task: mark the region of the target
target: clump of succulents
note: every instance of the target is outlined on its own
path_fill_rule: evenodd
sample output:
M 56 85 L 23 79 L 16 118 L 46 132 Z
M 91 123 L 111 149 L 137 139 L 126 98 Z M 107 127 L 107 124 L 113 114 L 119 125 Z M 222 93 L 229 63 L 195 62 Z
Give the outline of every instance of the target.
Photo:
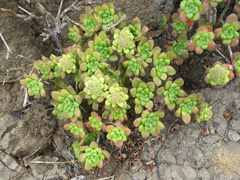
M 215 62 L 211 68 L 207 68 L 205 72 L 206 76 L 205 78 L 205 82 L 210 84 L 214 86 L 216 89 L 220 89 L 224 87 L 228 82 L 234 78 L 233 69 L 232 65 L 228 64 L 222 64 L 222 63 L 218 61 L 216 62 Z
M 128 28 L 134 37 L 135 42 L 136 41 L 140 41 L 144 36 L 148 30 L 148 28 L 146 26 L 142 27 L 142 24 L 139 18 L 137 17 L 133 19 L 132 22 L 128 27 Z
M 44 85 L 43 83 L 39 81 L 39 79 L 37 75 L 33 73 L 34 74 L 28 75 L 24 75 L 24 78 L 26 79 L 20 80 L 20 82 L 22 85 L 27 87 L 28 91 L 28 95 L 30 96 L 34 96 L 35 98 L 39 98 L 41 96 L 46 96 L 46 91 L 44 89 Z
M 114 40 L 112 44 L 113 44 L 113 49 L 118 51 L 121 55 L 128 54 L 134 54 L 135 52 L 135 46 L 134 35 L 133 35 L 128 27 L 124 27 L 122 30 L 118 29 L 117 28 L 114 32 Z
M 171 60 L 170 59 L 166 53 L 161 53 L 160 48 L 156 48 L 153 55 L 153 62 L 154 66 L 151 71 L 150 73 L 153 78 L 153 80 L 156 85 L 156 86 L 160 86 L 162 83 L 162 81 L 165 81 L 167 79 L 168 75 L 174 75 L 176 73 L 175 69 L 171 66 L 170 65 Z
M 212 106 L 209 106 L 208 103 L 201 103 L 198 108 L 199 109 L 198 114 L 197 112 L 194 116 L 194 118 L 199 124 L 202 121 L 207 121 L 212 118 L 213 113 L 211 109 L 212 109 Z
M 206 12 L 208 9 L 208 4 L 206 2 L 202 2 L 199 0 L 183 0 L 180 4 L 181 11 L 179 16 L 181 21 L 185 21 L 186 22 L 188 20 L 197 21 L 200 17 L 200 15 L 206 13 Z
M 132 89 L 130 89 L 130 94 L 131 92 L 132 97 L 134 97 L 135 108 L 134 109 L 136 114 L 140 114 L 143 110 L 143 107 L 149 108 L 153 108 L 153 103 L 151 99 L 152 99 L 154 95 L 153 93 L 155 89 L 155 84 L 152 82 L 147 82 L 149 83 L 142 82 L 142 80 L 138 78 L 134 78 L 132 82 Z
M 108 125 L 107 127 L 106 125 L 106 131 L 108 132 L 107 137 L 107 139 L 111 140 L 111 141 L 117 148 L 121 148 L 123 146 L 123 142 L 127 140 L 127 135 L 128 137 L 131 132 L 131 130 L 129 128 L 125 127 L 122 125 L 117 125 L 116 127 L 112 125 Z
M 180 98 L 176 101 L 177 107 L 178 109 L 176 110 L 175 115 L 177 117 L 181 117 L 184 123 L 187 124 L 190 122 L 191 118 L 191 114 L 199 112 L 198 111 L 197 104 L 197 100 L 201 100 L 202 96 L 202 94 L 192 94 L 186 97 Z
M 96 15 L 101 18 L 99 18 L 101 23 L 102 23 L 103 29 L 106 29 L 108 25 L 112 25 L 114 22 L 114 16 L 115 12 L 114 9 L 114 5 L 112 3 L 108 3 L 108 4 L 100 6 L 96 6 L 94 9 L 94 10 L 96 14 Z
M 141 136 L 144 138 L 150 137 L 149 136 L 150 134 L 154 136 L 157 136 L 160 132 L 160 130 L 164 129 L 164 125 L 159 119 L 164 117 L 164 112 L 156 111 L 158 112 L 152 112 L 152 110 L 150 109 L 146 109 L 148 110 L 143 111 L 140 118 L 137 118 L 133 123 L 135 127 L 138 127 L 138 131 L 141 132 Z
M 126 75 L 129 77 L 133 76 L 131 75 L 137 76 L 142 75 L 140 76 L 145 76 L 146 72 L 145 74 L 144 66 L 144 64 L 146 68 L 147 64 L 145 64 L 141 58 L 130 57 L 131 59 L 125 61 L 121 64 L 126 68 Z
M 71 134 L 72 133 L 74 136 L 74 137 L 79 138 L 81 137 L 83 139 L 85 136 L 84 128 L 83 127 L 83 123 L 80 121 L 76 121 L 78 122 L 72 122 L 64 125 L 64 129 L 67 130 L 69 130 Z
M 137 49 L 137 56 L 141 58 L 144 62 L 149 63 L 153 62 L 152 61 L 152 59 L 154 48 L 153 50 L 154 46 L 154 41 L 152 39 L 148 39 L 145 37 L 144 36 L 138 44 Z M 148 66 L 146 65 L 148 64 L 144 65 L 144 66 Z
M 187 48 L 187 36 L 185 35 L 181 35 L 176 39 L 178 40 L 171 45 L 173 46 L 170 46 L 167 50 L 167 55 L 171 57 L 172 57 L 173 61 L 178 65 L 181 65 L 183 63 L 184 59 L 188 58 L 189 56 Z
M 78 27 L 75 25 L 73 27 L 69 27 L 69 30 L 68 37 L 73 40 L 75 44 L 80 45 L 82 44 L 82 36 L 80 35 L 80 31 Z
M 232 65 L 233 67 L 236 72 L 235 73 L 237 77 L 240 77 L 240 53 L 238 52 L 234 53 L 233 52 L 232 61 Z
M 239 33 L 237 32 L 240 28 L 240 24 L 238 20 L 238 17 L 234 14 L 230 14 L 226 19 L 224 24 L 223 24 L 221 28 L 217 28 L 214 32 L 215 32 L 216 37 L 221 39 L 222 44 L 226 45 L 230 45 L 232 47 L 236 47 L 239 43 Z
M 75 90 L 70 86 L 69 85 L 66 89 L 62 89 L 59 91 L 52 91 L 52 98 L 56 101 L 51 103 L 54 107 L 54 111 L 52 112 L 53 114 L 58 116 L 59 119 L 63 119 L 65 120 L 70 119 L 74 122 L 79 118 L 81 117 L 80 105 L 82 101 L 82 100 L 81 96 L 76 94 Z
M 93 112 L 92 112 L 90 117 L 88 118 L 89 120 L 86 124 L 87 127 L 89 128 L 93 128 L 94 131 L 98 131 L 105 130 L 105 126 L 103 122 L 101 121 L 101 117 L 97 114 L 99 113 Z
M 157 89 L 157 94 L 160 95 L 164 95 L 164 101 L 166 105 L 169 110 L 173 110 L 176 106 L 176 103 L 179 97 L 183 97 L 187 95 L 186 94 L 181 88 L 184 84 L 184 82 L 182 78 L 179 78 L 174 81 L 168 80 L 167 80 L 164 87 L 161 87 Z
M 96 142 L 90 142 L 92 143 L 88 146 L 82 146 L 80 147 L 80 151 L 85 152 L 81 154 L 79 158 L 80 162 L 85 163 L 85 170 L 91 170 L 92 168 L 98 166 L 96 167 L 102 168 L 103 166 L 103 161 L 105 158 L 109 158 L 110 156 L 109 152 L 106 151 L 101 149 Z
M 163 46 L 168 50 L 162 53 L 160 47 L 154 47 L 154 40 L 144 37 L 149 28 L 143 27 L 139 18 L 133 19 L 130 25 L 126 25 L 125 16 L 121 11 L 116 16 L 113 3 L 93 8 L 86 7 L 86 14 L 80 16 L 80 27 L 74 26 L 70 28 L 68 36 L 76 43 L 63 51 L 65 53 L 58 57 L 52 55 L 48 58 L 43 57 L 41 61 L 34 62 L 34 67 L 42 74 L 39 79 L 36 74 L 25 75 L 21 83 L 28 88 L 28 94 L 37 98 L 47 95 L 40 80 L 54 79 L 55 87 L 51 94 L 53 99 L 51 103 L 54 109 L 52 113 L 62 120 L 71 122 L 65 124 L 64 129 L 70 131 L 75 138 L 79 138 L 79 141 L 75 141 L 72 145 L 75 156 L 80 162 L 85 163 L 85 169 L 89 170 L 95 167 L 102 168 L 104 159 L 110 157 L 109 153 L 98 146 L 100 136 L 110 140 L 111 145 L 121 148 L 132 131 L 123 125 L 127 119 L 128 110 L 134 106 L 135 114 L 142 114 L 133 123 L 144 139 L 151 135 L 157 136 L 164 127 L 160 119 L 164 117 L 164 111 L 153 112 L 152 108 L 163 99 L 169 110 L 177 109 L 175 113 L 177 117 L 181 117 L 186 124 L 190 122 L 191 115 L 195 113 L 195 120 L 199 122 L 210 119 L 212 115 L 211 107 L 203 103 L 197 109 L 197 101 L 201 99 L 201 95 L 197 94 L 187 95 L 181 88 L 184 83 L 183 79 L 171 80 L 170 76 L 176 73 L 175 69 L 170 65 L 171 61 L 179 66 L 188 55 L 187 46 L 200 54 L 205 49 L 214 51 L 215 45 L 213 41 L 214 35 L 206 22 L 199 20 L 199 26 L 206 26 L 198 29 L 196 35 L 189 43 L 186 34 L 192 27 L 194 22 L 199 19 L 200 14 L 204 13 L 207 9 L 206 0 L 202 3 L 198 0 L 182 0 L 181 9 L 172 17 L 173 21 L 174 35 L 181 35 L 171 46 Z M 224 68 L 217 68 L 216 72 L 223 71 L 230 81 L 232 75 L 231 66 L 223 66 Z M 239 74 L 238 57 L 233 54 L 232 65 Z M 161 29 L 167 30 L 167 22 L 169 14 L 163 15 Z M 148 79 L 152 77 L 152 82 L 143 82 L 137 77 L 131 76 L 145 76 L 149 72 Z M 129 81 L 133 83 L 130 90 L 131 98 L 129 99 L 128 88 Z M 235 18 L 226 21 L 236 26 Z M 167 80 L 165 86 L 155 89 Z M 154 98 L 155 91 L 160 97 Z M 91 109 L 87 106 L 85 110 L 85 105 L 92 105 Z M 83 117 L 80 108 L 85 112 Z M 214 70 L 209 70 L 209 75 Z M 129 125 L 130 121 L 125 123 Z
M 88 46 L 95 51 L 100 53 L 100 58 L 103 59 L 108 59 L 112 61 L 113 61 L 117 60 L 117 56 L 116 55 L 112 55 L 113 51 L 112 47 L 111 49 L 111 44 L 109 38 L 107 38 L 107 36 L 105 32 L 101 31 L 98 36 L 97 35 L 94 39 L 94 41 L 90 41 L 88 42 Z
M 216 45 L 214 41 L 213 40 L 215 36 L 213 32 L 212 31 L 212 27 L 208 26 L 209 27 L 201 26 L 196 30 L 196 33 L 193 39 L 189 41 L 188 46 L 188 50 L 191 51 L 195 50 L 196 54 L 202 54 L 205 49 L 209 50 L 207 51 L 212 51 L 216 49 Z
M 94 74 L 95 75 L 88 76 L 83 79 L 84 84 L 84 88 L 82 92 L 79 94 L 83 95 L 81 96 L 89 100 L 89 104 L 93 103 L 92 107 L 94 110 L 98 110 L 99 103 L 102 103 L 104 100 L 106 96 L 105 92 L 108 90 L 108 80 L 110 77 L 106 75 L 103 74 L 100 70 L 96 70 Z
M 80 21 L 83 23 L 79 26 L 85 31 L 85 36 L 87 37 L 91 37 L 95 32 L 99 30 L 100 26 L 99 18 L 93 15 L 93 9 L 92 11 L 91 7 L 87 6 L 86 9 L 86 14 L 84 14 L 80 15 Z

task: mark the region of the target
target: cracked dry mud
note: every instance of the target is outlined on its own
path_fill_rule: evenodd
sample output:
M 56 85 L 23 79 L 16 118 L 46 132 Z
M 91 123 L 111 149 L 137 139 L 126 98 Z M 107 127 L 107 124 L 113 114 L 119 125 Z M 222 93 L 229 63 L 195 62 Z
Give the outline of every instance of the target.
M 40 30 L 33 21 L 26 22 L 9 14 L 0 12 L 0 19 L 1 25 L 0 30 L 13 52 L 9 59 L 5 58 L 6 54 L 5 47 L 1 42 L 0 61 L 0 100 L 1 104 L 0 111 L 0 180 L 36 180 L 40 179 L 55 180 L 63 179 L 63 174 L 73 178 L 79 176 L 79 179 L 95 179 L 114 175 L 114 179 L 125 180 L 182 180 L 238 180 L 240 176 L 240 79 L 235 79 L 221 90 L 216 90 L 202 83 L 203 76 L 197 75 L 204 71 L 201 60 L 202 56 L 190 56 L 201 63 L 189 64 L 190 59 L 181 67 L 177 69 L 179 73 L 186 81 L 186 89 L 190 92 L 202 92 L 205 101 L 213 107 L 213 118 L 209 121 L 198 124 L 193 122 L 187 125 L 182 126 L 181 120 L 176 119 L 170 112 L 163 120 L 166 127 L 162 137 L 144 140 L 142 152 L 137 156 L 131 167 L 124 163 L 119 169 L 119 161 L 114 157 L 109 161 L 105 162 L 104 168 L 96 175 L 83 171 L 79 163 L 68 162 L 73 158 L 71 147 L 72 137 L 62 128 L 63 124 L 52 115 L 49 104 L 50 96 L 37 100 L 30 99 L 32 105 L 22 108 L 24 90 L 20 88 L 18 78 L 32 70 L 32 63 L 41 58 L 41 55 L 48 56 L 52 53 L 56 53 L 54 43 L 49 41 L 43 43 L 40 35 Z M 114 2 L 117 11 L 121 10 L 131 18 L 137 16 L 147 25 L 159 24 L 159 18 L 162 12 L 172 11 L 174 7 L 179 1 L 136 0 L 130 1 L 119 0 Z M 12 9 L 20 13 L 17 7 L 22 1 L 16 0 L 1 0 L 0 7 Z M 51 10 L 55 14 L 60 1 L 41 0 L 40 2 Z M 231 118 L 228 122 L 223 115 L 225 111 L 231 114 Z M 209 55 L 214 59 L 222 58 L 213 53 Z M 155 39 L 155 42 L 164 45 L 161 39 Z M 8 73 L 8 82 L 1 84 Z M 170 40 L 166 35 L 161 37 Z M 66 39 L 67 30 L 65 33 L 64 40 Z M 203 57 L 209 57 L 205 53 Z

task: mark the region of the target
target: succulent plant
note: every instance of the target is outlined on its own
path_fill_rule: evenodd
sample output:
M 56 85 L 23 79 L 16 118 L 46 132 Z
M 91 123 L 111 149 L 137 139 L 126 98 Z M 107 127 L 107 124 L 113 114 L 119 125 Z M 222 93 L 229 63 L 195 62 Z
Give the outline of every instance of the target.
M 106 125 L 106 131 L 108 132 L 107 137 L 107 139 L 111 140 L 114 145 L 118 148 L 121 148 L 123 146 L 123 142 L 127 140 L 127 136 L 131 133 L 131 130 L 129 128 L 125 127 L 122 125 L 117 125 L 116 127 L 112 125 L 108 125 L 107 127 Z
M 209 106 L 208 103 L 201 103 L 198 108 L 199 109 L 198 113 L 195 114 L 194 119 L 199 123 L 202 121 L 207 121 L 212 118 L 213 113 L 211 109 L 212 109 L 212 106 Z
M 170 58 L 171 56 L 173 60 L 177 65 L 181 65 L 183 63 L 184 59 L 188 58 L 189 56 L 187 48 L 187 36 L 185 35 L 181 35 L 177 38 L 177 42 L 174 42 L 167 50 L 167 54 Z
M 74 141 L 72 145 L 72 147 L 74 152 L 75 158 L 79 159 L 79 158 L 82 153 L 80 150 L 80 143 L 78 141 Z
M 128 27 L 124 27 L 122 30 L 118 29 L 117 28 L 114 32 L 114 37 L 113 46 L 112 46 L 114 50 L 116 50 L 122 55 L 129 53 L 130 54 L 134 54 L 135 52 L 135 48 L 134 35 L 133 35 Z
M 167 14 L 163 14 L 162 16 L 160 28 L 164 30 L 162 31 L 167 31 L 168 29 L 168 20 L 170 17 L 170 13 L 165 13 Z
M 163 83 L 161 82 L 166 80 L 168 75 L 174 75 L 176 73 L 175 69 L 171 66 L 169 65 L 171 61 L 167 55 L 166 53 L 161 53 L 160 48 L 156 48 L 153 55 L 153 62 L 154 66 L 151 71 L 150 73 L 153 78 L 153 80 L 156 85 L 157 86 L 159 86 Z
M 136 41 L 140 41 L 144 36 L 148 30 L 148 28 L 146 26 L 142 27 L 142 24 L 139 18 L 137 17 L 133 19 L 131 24 L 128 27 L 131 33 L 133 34 L 135 42 Z
M 110 156 L 109 152 L 106 151 L 101 149 L 96 142 L 92 142 L 89 146 L 81 146 L 80 149 L 82 151 L 84 151 L 84 153 L 80 155 L 79 160 L 81 161 L 79 162 L 85 163 L 85 170 L 91 170 L 92 168 L 98 166 L 96 167 L 102 168 L 103 166 L 103 161 L 105 158 L 109 158 Z
M 82 36 L 80 35 L 80 31 L 78 27 L 75 25 L 74 26 L 69 28 L 69 30 L 68 37 L 73 40 L 75 44 L 82 45 Z
M 228 64 L 222 64 L 222 63 L 218 61 L 213 64 L 213 67 L 207 69 L 206 68 L 205 75 L 206 73 L 205 82 L 210 84 L 214 86 L 216 89 L 220 89 L 224 87 L 228 82 L 234 78 L 233 69 L 232 65 Z
M 129 78 L 130 77 L 133 75 L 137 76 L 142 75 L 140 76 L 145 76 L 145 71 L 143 65 L 144 64 L 141 58 L 135 58 L 133 57 L 129 60 L 127 60 L 122 63 L 123 66 L 126 67 L 126 74 Z
M 60 57 L 57 64 L 59 68 L 59 69 L 63 71 L 63 72 L 70 73 L 76 73 L 77 71 L 76 64 L 76 60 L 69 54 L 63 54 L 61 58 Z
M 234 11 L 238 13 L 239 11 L 240 13 L 240 1 L 238 1 L 234 6 Z
M 144 107 L 149 108 L 153 108 L 153 102 L 150 100 L 152 99 L 154 95 L 153 93 L 155 89 L 155 84 L 152 82 L 150 82 L 146 83 L 142 82 L 142 80 L 138 78 L 134 78 L 132 82 L 132 87 L 134 88 L 130 89 L 131 96 L 135 98 L 134 102 L 135 104 L 135 112 L 136 114 L 140 114 L 142 112 L 143 108 Z
M 176 102 L 178 108 L 175 113 L 176 118 L 177 117 L 181 117 L 184 123 L 187 124 L 190 122 L 191 118 L 191 114 L 193 113 L 197 113 L 198 111 L 197 104 L 197 100 L 201 100 L 202 96 L 203 95 L 199 93 L 197 94 L 192 94 L 186 97 L 182 98 L 178 98 L 178 100 Z
M 126 101 L 128 100 L 129 96 L 127 94 L 127 89 L 122 87 L 120 87 L 118 83 L 113 83 L 109 89 L 108 93 L 107 91 L 106 94 L 106 98 L 105 105 L 107 109 L 128 109 L 129 107 L 129 106 Z
M 83 97 L 87 99 L 91 99 L 93 102 L 93 106 L 92 106 L 94 110 L 98 110 L 98 107 L 99 103 L 103 102 L 106 96 L 105 92 L 108 90 L 108 86 L 107 84 L 110 77 L 108 76 L 104 76 L 102 72 L 100 70 L 96 70 L 94 74 L 95 75 L 90 76 L 90 77 L 88 76 L 83 79 L 84 83 L 84 88 L 82 92 L 79 94 Z
M 137 56 L 141 58 L 144 62 L 149 63 L 153 62 L 152 61 L 152 59 L 154 48 L 153 50 L 154 45 L 154 41 L 152 39 L 148 39 L 145 37 L 144 36 L 138 44 L 137 49 Z
M 94 131 L 100 131 L 105 129 L 105 126 L 101 120 L 101 118 L 96 112 L 92 112 L 90 117 L 88 118 L 89 120 L 86 124 L 87 127 L 89 128 L 93 128 Z
M 102 71 L 102 72 L 106 72 L 106 68 L 109 68 L 110 65 L 106 63 L 105 64 L 106 59 L 102 59 L 101 61 L 100 53 L 99 52 L 95 52 L 93 49 L 89 48 L 88 48 L 85 53 L 80 53 L 81 62 L 80 60 L 79 64 L 80 68 L 82 71 L 87 71 L 87 72 L 89 76 L 93 75 L 96 70 L 98 69 Z
M 218 3 L 222 2 L 222 0 L 207 0 L 207 1 L 210 6 L 211 7 L 215 7 L 213 8 L 217 7 Z
M 69 85 L 66 89 L 62 89 L 59 91 L 52 91 L 52 98 L 57 102 L 53 102 L 51 103 L 54 107 L 54 111 L 52 112 L 53 114 L 58 116 L 59 119 L 65 119 L 63 120 L 70 119 L 74 122 L 80 117 L 81 117 L 80 105 L 82 101 L 82 99 L 80 95 L 76 95 L 76 93 L 74 89 L 70 86 Z
M 158 112 L 151 112 L 151 109 L 146 109 L 148 110 L 143 111 L 140 118 L 137 118 L 133 123 L 135 127 L 138 127 L 138 131 L 141 132 L 141 136 L 144 138 L 146 138 L 151 134 L 154 136 L 156 136 L 161 132 L 159 131 L 165 128 L 164 125 L 159 119 L 164 117 L 164 112 L 156 111 Z
M 109 4 L 104 5 L 100 7 L 101 6 L 96 6 L 94 9 L 95 12 L 99 18 L 102 24 L 104 30 L 105 29 L 107 28 L 107 25 L 112 25 L 114 22 L 114 13 L 115 13 L 114 9 L 114 5 L 111 3 L 107 3 Z
M 108 37 L 107 39 L 107 35 L 102 31 L 101 31 L 98 36 L 97 35 L 94 39 L 94 41 L 90 41 L 88 42 L 88 46 L 95 51 L 100 53 L 100 59 L 106 59 L 104 60 L 108 59 L 112 61 L 113 61 L 117 60 L 117 56 L 116 55 L 112 55 L 113 51 L 113 50 L 110 46 L 110 41 Z
M 233 52 L 232 61 L 232 65 L 236 72 L 235 73 L 237 77 L 240 77 L 240 53 L 238 52 L 234 53 Z
M 237 32 L 240 28 L 240 23 L 239 23 L 237 15 L 233 14 L 231 14 L 226 18 L 225 22 L 221 28 L 218 28 L 214 31 L 217 38 L 219 37 L 224 45 L 230 45 L 232 47 L 236 47 L 239 43 L 239 33 Z
M 74 122 L 69 123 L 64 125 L 64 129 L 67 130 L 71 131 L 69 132 L 71 133 L 75 136 L 73 137 L 80 138 L 81 136 L 82 140 L 85 136 L 84 128 L 83 127 L 83 123 L 81 121 L 77 121 L 77 122 L 74 123 Z
M 207 51 L 212 51 L 216 49 L 216 45 L 214 41 L 213 40 L 215 36 L 213 32 L 212 31 L 212 27 L 208 26 L 209 27 L 201 26 L 197 29 L 197 30 L 195 35 L 193 39 L 189 41 L 188 46 L 188 50 L 191 51 L 195 50 L 196 54 L 202 54 L 205 49 L 209 50 Z
M 34 68 L 38 70 L 39 70 L 42 75 L 42 79 L 45 80 L 51 79 L 53 78 L 53 74 L 51 70 L 50 63 L 50 62 L 47 58 L 43 56 L 42 59 L 43 60 L 40 60 L 34 63 Z
M 127 110 L 125 109 L 121 109 L 117 111 L 112 110 L 109 116 L 109 119 L 110 121 L 117 120 L 120 122 L 124 122 L 123 121 L 128 119 L 126 114 L 127 112 Z
M 184 84 L 184 82 L 182 78 L 179 78 L 174 81 L 169 80 L 165 82 L 165 87 L 161 87 L 157 89 L 157 94 L 160 95 L 164 95 L 164 101 L 167 106 L 169 110 L 173 110 L 175 108 L 176 104 L 178 98 L 181 97 L 185 96 L 186 94 L 181 88 Z
M 44 85 L 43 83 L 39 81 L 39 79 L 37 75 L 33 73 L 34 74 L 28 75 L 25 74 L 24 77 L 25 79 L 20 80 L 20 82 L 22 85 L 27 87 L 28 91 L 28 95 L 30 96 L 34 96 L 35 98 L 39 98 L 41 96 L 46 96 L 46 93 L 44 89 Z
M 87 37 L 91 37 L 95 32 L 99 30 L 100 22 L 99 18 L 93 15 L 93 9 L 92 11 L 91 7 L 87 6 L 86 9 L 86 14 L 84 14 L 80 15 L 80 21 L 83 23 L 79 26 L 85 31 L 85 36 Z
M 180 11 L 180 20 L 186 22 L 188 20 L 196 21 L 200 18 L 200 14 L 204 14 L 208 9 L 209 6 L 208 5 L 206 2 L 201 3 L 201 1 L 199 0 L 184 0 L 180 3 L 180 7 L 182 11 L 181 13 Z

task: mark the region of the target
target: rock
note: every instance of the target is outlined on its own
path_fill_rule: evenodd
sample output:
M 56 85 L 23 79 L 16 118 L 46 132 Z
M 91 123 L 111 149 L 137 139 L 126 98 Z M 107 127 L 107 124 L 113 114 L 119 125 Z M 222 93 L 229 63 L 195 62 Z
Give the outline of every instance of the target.
M 156 162 L 158 165 L 163 164 L 176 164 L 176 159 L 172 154 L 170 149 L 166 149 L 160 152 L 159 153 L 157 156 L 157 162 Z
M 234 119 L 230 121 L 230 125 L 233 130 L 238 132 L 239 134 L 240 132 L 240 121 L 237 117 L 236 119 Z
M 19 120 L 9 115 L 6 115 L 0 118 L 1 124 L 0 131 L 1 136 L 0 147 L 1 149 L 10 154 L 10 153 L 16 156 L 22 156 L 20 157 L 26 156 L 33 152 L 48 142 L 48 139 L 44 138 L 41 136 L 33 136 L 33 134 L 31 134 L 30 130 L 27 124 L 24 120 Z
M 198 173 L 198 178 L 202 180 L 210 180 L 211 178 L 209 173 L 206 168 L 201 168 L 201 170 L 200 168 L 198 172 L 197 175 Z
M 228 132 L 228 138 L 232 141 L 238 141 L 240 138 L 240 136 L 236 131 L 230 130 Z
M 19 164 L 11 155 L 7 154 L 2 151 L 0 151 L 0 169 L 1 179 L 6 180 L 13 178 L 16 178 L 20 180 L 32 180 L 33 178 L 34 177 L 27 173 L 27 169 Z
M 190 180 L 195 180 L 197 177 L 197 172 L 191 167 L 187 166 L 183 166 L 182 170 L 185 177 L 185 179 Z
M 37 179 L 47 179 L 58 178 L 60 175 L 61 177 L 61 171 L 59 171 L 58 162 L 56 162 L 60 159 L 58 157 L 54 157 L 46 155 L 47 156 L 39 156 L 31 160 L 29 165 L 32 170 L 32 172 L 33 176 Z

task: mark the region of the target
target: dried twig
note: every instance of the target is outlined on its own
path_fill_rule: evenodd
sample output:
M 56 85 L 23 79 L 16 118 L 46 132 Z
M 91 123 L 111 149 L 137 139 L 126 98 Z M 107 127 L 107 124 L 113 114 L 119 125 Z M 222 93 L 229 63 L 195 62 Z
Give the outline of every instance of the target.
M 117 22 L 110 26 L 108 26 L 108 28 L 104 31 L 107 32 L 112 28 L 116 26 L 123 20 L 126 18 L 126 17 L 125 13 Z
M 12 55 L 12 52 L 5 40 L 1 33 L 0 32 L 0 36 L 4 44 L 7 49 L 6 59 L 8 59 L 10 55 L 11 53 Z
M 29 163 L 42 164 L 63 164 L 72 163 L 70 162 L 57 162 L 43 161 L 29 161 Z
M 114 175 L 112 176 L 111 176 L 103 178 L 97 179 L 98 180 L 113 180 L 114 179 Z
M 73 178 L 70 179 L 73 180 L 81 180 L 85 179 L 85 176 L 81 175 Z
M 27 16 L 25 15 L 17 14 L 15 11 L 3 8 L 0 8 L 0 11 L 9 13 L 13 15 L 14 16 L 22 18 L 27 18 Z
M 229 51 L 230 59 L 232 59 L 232 55 L 233 55 L 230 45 L 227 45 L 228 51 Z
M 28 99 L 28 91 L 26 87 L 25 86 L 21 86 L 21 89 L 25 90 L 24 91 L 24 95 L 23 108 L 27 106 L 27 104 L 29 104 L 30 103 Z
M 227 3 L 227 4 L 219 17 L 219 18 L 217 22 L 219 22 L 223 24 L 224 23 L 223 18 L 229 8 L 230 4 L 230 0 L 228 0 Z
M 227 57 L 225 57 L 216 47 L 216 52 L 220 55 L 225 59 L 226 63 L 230 63 L 230 62 Z

